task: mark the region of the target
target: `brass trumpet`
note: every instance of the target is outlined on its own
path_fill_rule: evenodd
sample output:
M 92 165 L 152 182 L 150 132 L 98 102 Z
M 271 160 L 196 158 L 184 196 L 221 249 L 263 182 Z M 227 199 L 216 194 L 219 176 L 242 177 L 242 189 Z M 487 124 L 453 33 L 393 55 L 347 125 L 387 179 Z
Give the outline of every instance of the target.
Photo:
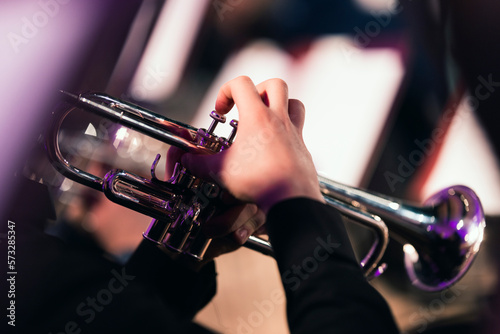
M 59 147 L 58 133 L 64 118 L 77 107 L 92 112 L 163 142 L 180 148 L 186 151 L 213 154 L 229 148 L 236 135 L 238 124 L 236 120 L 231 121 L 232 131 L 228 139 L 214 134 L 217 123 L 225 123 L 225 116 L 211 112 L 212 122 L 208 129 L 198 129 L 186 124 L 166 118 L 141 107 L 101 93 L 87 93 L 78 95 L 62 92 L 65 99 L 72 107 L 56 113 L 45 137 L 46 148 L 50 161 L 57 170 L 69 179 L 103 192 L 112 201 L 153 218 L 149 227 L 143 234 L 144 238 L 175 251 L 187 254 L 202 260 L 210 242 L 200 231 L 200 226 L 210 218 L 217 206 L 221 190 L 215 182 L 198 179 L 178 163 L 169 181 L 160 181 L 154 173 L 160 156 L 152 163 L 150 179 L 119 169 L 113 169 L 102 178 L 86 172 L 70 164 L 63 156 Z M 340 184 L 320 176 L 319 183 L 326 202 L 357 223 L 370 228 L 374 235 L 374 240 L 367 254 L 360 262 L 367 277 L 371 278 L 380 275 L 385 267 L 379 263 L 388 244 L 389 236 L 404 244 L 405 266 L 412 284 L 425 291 L 439 291 L 452 285 L 466 273 L 478 252 L 483 239 L 485 224 L 484 214 L 479 198 L 472 190 L 464 186 L 453 186 L 442 190 L 428 199 L 422 208 L 383 196 Z M 268 241 L 252 236 L 244 246 L 268 255 L 273 255 L 272 245 Z

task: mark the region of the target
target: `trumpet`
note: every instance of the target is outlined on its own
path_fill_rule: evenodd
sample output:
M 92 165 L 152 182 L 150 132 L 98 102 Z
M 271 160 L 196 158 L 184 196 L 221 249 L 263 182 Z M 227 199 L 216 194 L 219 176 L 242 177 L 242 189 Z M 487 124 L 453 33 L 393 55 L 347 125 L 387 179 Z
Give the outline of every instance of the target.
M 201 227 L 213 214 L 220 203 L 220 194 L 224 191 L 215 182 L 201 179 L 191 174 L 180 163 L 176 164 L 173 174 L 168 181 L 158 180 L 155 171 L 161 156 L 156 157 L 151 167 L 151 177 L 147 178 L 119 169 L 111 170 L 102 178 L 82 170 L 70 164 L 61 153 L 58 136 L 60 127 L 68 114 L 77 108 L 92 112 L 165 143 L 193 153 L 213 154 L 228 149 L 236 136 L 238 121 L 233 119 L 230 123 L 233 129 L 228 138 L 217 136 L 214 132 L 217 125 L 226 121 L 225 116 L 211 112 L 212 123 L 207 129 L 194 127 L 165 117 L 137 105 L 100 93 L 86 93 L 77 95 L 61 91 L 65 100 L 71 107 L 53 113 L 53 120 L 45 136 L 45 145 L 49 159 L 56 170 L 69 179 L 102 192 L 112 201 L 153 218 L 143 237 L 163 247 L 202 260 L 212 240 L 203 235 Z M 423 206 L 417 206 L 379 194 L 373 193 L 338 183 L 318 175 L 318 181 L 325 201 L 353 221 L 369 229 L 373 234 L 373 240 L 370 248 L 360 262 L 366 278 L 378 277 L 385 269 L 385 264 L 379 264 L 391 237 L 403 244 L 405 268 L 412 284 L 425 291 L 439 291 L 447 288 L 463 277 L 475 259 L 484 236 L 485 218 L 481 203 L 477 195 L 468 187 L 460 185 L 445 188 L 425 201 Z M 273 255 L 272 245 L 269 241 L 251 236 L 244 246 L 267 255 Z

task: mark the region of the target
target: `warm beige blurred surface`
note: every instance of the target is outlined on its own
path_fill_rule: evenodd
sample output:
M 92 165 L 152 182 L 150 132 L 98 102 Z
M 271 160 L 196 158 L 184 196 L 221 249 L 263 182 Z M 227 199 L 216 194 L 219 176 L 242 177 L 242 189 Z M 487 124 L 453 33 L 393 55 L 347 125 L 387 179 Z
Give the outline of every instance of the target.
M 198 314 L 195 320 L 220 333 L 235 333 L 239 334 L 262 333 L 288 333 L 285 310 L 285 298 L 276 263 L 273 258 L 242 248 L 235 252 L 221 256 L 216 261 L 218 276 L 218 290 L 217 294 L 210 304 Z

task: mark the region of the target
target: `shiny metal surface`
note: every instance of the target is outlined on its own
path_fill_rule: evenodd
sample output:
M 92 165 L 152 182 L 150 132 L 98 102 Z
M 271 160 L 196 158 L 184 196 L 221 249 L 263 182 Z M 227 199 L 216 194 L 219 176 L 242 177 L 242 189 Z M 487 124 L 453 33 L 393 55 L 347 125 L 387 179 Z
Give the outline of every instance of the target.
M 412 284 L 423 290 L 430 291 L 439 291 L 452 285 L 464 275 L 472 263 L 480 248 L 483 239 L 485 226 L 485 219 L 480 200 L 470 188 L 459 185 L 446 188 L 426 200 L 423 207 L 418 207 L 378 194 L 371 193 L 343 185 L 320 176 L 320 186 L 325 198 L 333 198 L 357 208 L 359 211 L 372 213 L 381 217 L 388 228 L 390 237 L 402 243 L 405 256 L 405 266 Z
M 233 129 L 229 139 L 218 137 L 213 133 L 218 123 L 226 121 L 224 116 L 211 114 L 213 120 L 208 130 L 195 128 L 159 115 L 141 107 L 96 92 L 78 95 L 62 92 L 66 100 L 72 107 L 54 116 L 54 121 L 46 136 L 46 147 L 51 162 L 58 171 L 72 180 L 103 192 L 114 202 L 154 218 L 144 235 L 146 239 L 174 250 L 202 259 L 210 243 L 200 232 L 200 226 L 210 218 L 218 204 L 218 198 L 222 190 L 215 184 L 195 177 L 178 163 L 169 181 L 160 181 L 154 176 L 159 157 L 152 163 L 150 180 L 117 168 L 109 171 L 103 179 L 71 165 L 63 156 L 59 147 L 58 135 L 62 122 L 69 113 L 77 107 L 90 111 L 154 138 L 189 152 L 212 154 L 228 148 L 236 135 L 237 120 L 230 121 Z M 405 264 L 411 282 L 420 289 L 434 291 L 445 289 L 460 279 L 471 265 L 480 247 L 483 238 L 485 225 L 484 214 L 479 199 L 472 190 L 464 186 L 455 186 L 444 189 L 426 201 L 423 207 L 408 204 L 388 197 L 347 186 L 319 176 L 320 188 L 326 202 L 354 221 L 368 228 L 373 232 L 374 240 L 369 250 L 360 263 L 367 277 L 372 278 L 381 274 L 385 269 L 385 265 L 379 265 L 388 243 L 389 236 L 404 244 Z M 264 254 L 274 255 L 270 242 L 252 236 L 244 246 Z

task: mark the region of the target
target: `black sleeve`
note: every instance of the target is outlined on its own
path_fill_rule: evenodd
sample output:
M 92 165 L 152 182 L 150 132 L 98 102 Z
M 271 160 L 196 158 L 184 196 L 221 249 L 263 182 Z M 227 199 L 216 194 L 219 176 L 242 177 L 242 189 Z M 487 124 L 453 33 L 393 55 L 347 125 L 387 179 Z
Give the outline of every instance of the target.
M 216 292 L 216 277 L 215 262 L 211 261 L 199 268 L 195 266 L 188 266 L 178 261 L 172 260 L 165 252 L 162 247 L 158 246 L 147 240 L 143 240 L 126 265 L 126 270 L 136 277 L 142 284 L 156 287 L 159 296 L 172 308 L 177 319 L 192 320 L 197 313 L 210 302 Z M 197 261 L 193 259 L 187 259 L 187 261 Z
M 13 304 L 11 312 L 12 322 L 3 321 L 0 327 L 0 333 L 183 333 L 208 333 L 209 331 L 193 322 L 192 317 L 214 296 L 216 289 L 216 275 L 213 260 L 195 272 L 173 260 L 157 247 L 145 241 L 141 244 L 126 266 L 122 266 L 93 248 L 79 246 L 44 233 L 45 218 L 44 209 L 35 206 L 42 202 L 36 191 L 27 190 L 21 199 L 3 219 L 0 229 L 0 236 L 7 235 L 7 221 L 12 227 L 12 234 L 15 238 L 15 264 L 10 271 L 16 271 L 6 277 L 7 269 L 1 272 L 2 282 L 13 282 L 9 285 L 0 283 L 2 297 L 11 292 L 11 297 L 0 299 L 3 310 Z M 7 263 L 7 241 L 0 237 L 0 246 L 3 262 Z
M 99 255 L 72 249 L 51 236 L 28 232 L 24 227 L 17 240 L 18 260 L 16 283 L 16 325 L 14 333 L 58 333 L 62 332 L 87 333 L 102 333 L 106 332 L 125 333 L 209 333 L 205 329 L 192 322 L 193 317 L 215 294 L 216 282 L 215 267 L 213 263 L 209 263 L 199 271 L 195 272 L 176 263 L 154 246 L 143 243 L 134 257 L 134 262 L 127 266 L 122 266 Z M 24 225 L 16 222 L 19 232 Z
M 367 282 L 356 260 L 340 214 L 330 206 L 311 199 L 295 198 L 276 204 L 268 214 L 267 226 L 278 264 L 287 299 L 287 311 L 289 327 L 292 333 L 398 333 L 397 327 L 387 304 L 380 294 Z

